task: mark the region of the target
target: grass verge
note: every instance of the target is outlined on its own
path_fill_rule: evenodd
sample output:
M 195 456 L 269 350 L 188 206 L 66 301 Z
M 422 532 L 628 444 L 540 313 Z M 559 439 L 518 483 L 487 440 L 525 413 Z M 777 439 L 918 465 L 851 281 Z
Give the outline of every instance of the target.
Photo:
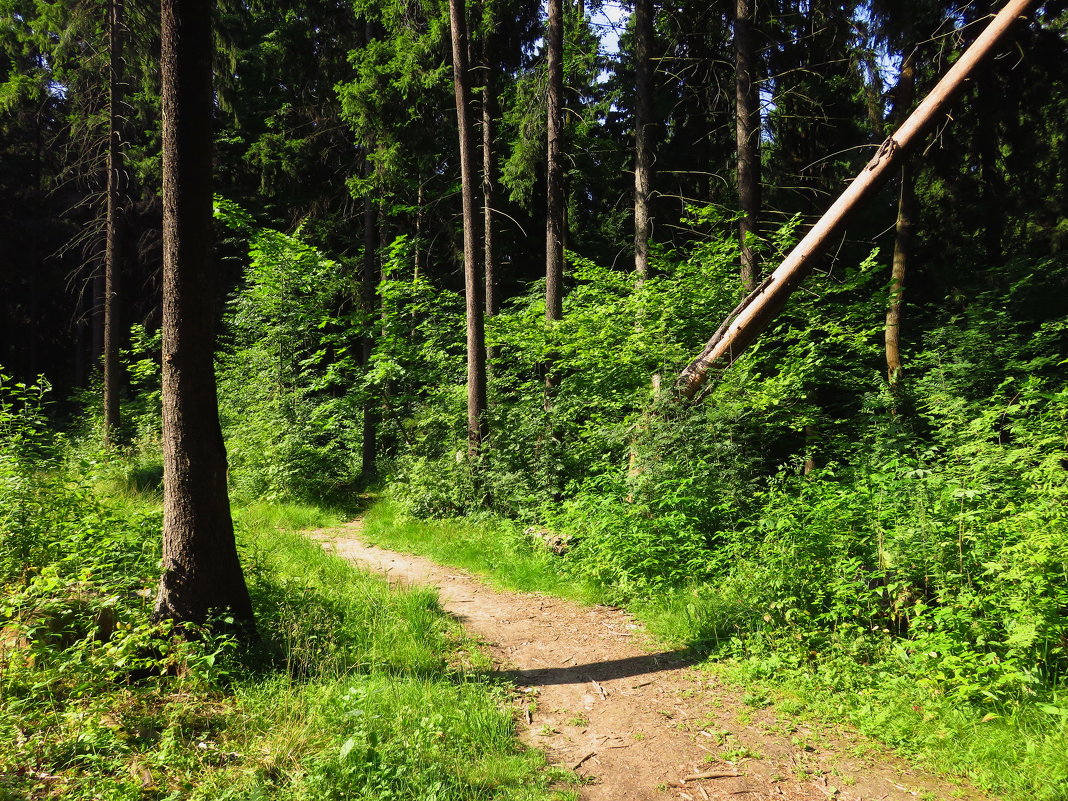
M 956 703 L 939 694 L 936 676 L 925 682 L 903 674 L 892 658 L 869 653 L 851 659 L 847 642 L 819 654 L 800 653 L 796 642 L 779 642 L 753 635 L 740 641 L 739 634 L 760 633 L 760 610 L 754 610 L 742 583 L 719 586 L 694 586 L 659 594 L 655 599 L 635 599 L 628 605 L 654 635 L 671 645 L 687 645 L 710 654 L 704 667 L 748 692 L 766 695 L 787 716 L 808 715 L 832 722 L 847 722 L 862 733 L 935 772 L 966 779 L 978 787 L 1016 801 L 1068 801 L 1068 704 L 1037 704 L 1023 697 L 1014 705 L 981 706 Z M 538 549 L 506 522 L 420 521 L 406 516 L 397 504 L 386 500 L 372 506 L 365 518 L 365 536 L 376 545 L 412 552 L 486 575 L 498 584 L 514 589 L 543 591 L 590 603 L 604 598 L 597 588 L 571 579 L 562 560 Z
M 158 556 L 158 511 L 125 497 L 110 506 L 84 489 L 56 486 L 50 526 L 63 526 L 66 556 L 49 561 L 45 552 L 22 576 L 8 575 L 0 647 L 0 765 L 0 799 L 264 799 L 302 801 L 306 799 L 433 799 L 437 801 L 543 801 L 575 795 L 551 786 L 562 777 L 545 766 L 543 755 L 520 746 L 507 705 L 507 689 L 480 676 L 480 657 L 457 624 L 441 613 L 434 592 L 419 589 L 398 592 L 324 552 L 292 529 L 337 522 L 332 514 L 304 506 L 257 505 L 236 511 L 236 523 L 262 640 L 252 652 L 225 637 L 185 638 L 145 624 Z M 98 626 L 107 608 L 110 631 L 103 635 Z M 131 546 L 154 542 L 130 557 Z
M 475 523 L 460 519 L 438 520 L 419 520 L 407 515 L 396 502 L 385 498 L 372 505 L 364 516 L 363 536 L 372 544 L 401 550 L 430 558 L 440 563 L 463 568 L 484 576 L 498 586 L 521 591 L 540 591 L 588 603 L 604 601 L 604 594 L 595 586 L 572 577 L 560 569 L 560 560 L 546 548 L 534 547 L 534 540 L 509 521 L 489 518 Z
M 984 709 L 971 705 L 954 704 L 908 678 L 890 673 L 886 664 L 825 664 L 803 668 L 788 664 L 774 654 L 708 661 L 706 667 L 722 678 L 766 699 L 783 717 L 813 717 L 823 721 L 848 721 L 856 730 L 894 749 L 895 754 L 951 779 L 964 779 L 975 787 L 1013 801 L 1066 801 L 1068 797 L 1068 727 L 1063 716 L 1048 714 L 1032 703 Z M 870 675 L 856 677 L 861 668 Z

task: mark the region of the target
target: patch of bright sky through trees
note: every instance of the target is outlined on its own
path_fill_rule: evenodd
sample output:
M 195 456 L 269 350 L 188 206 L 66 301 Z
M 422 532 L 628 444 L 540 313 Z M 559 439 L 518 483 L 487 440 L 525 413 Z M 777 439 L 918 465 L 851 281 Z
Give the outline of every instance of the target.
M 621 34 L 627 27 L 631 13 L 629 6 L 625 6 L 616 0 L 608 0 L 596 5 L 590 4 L 588 14 L 591 26 L 600 38 L 600 49 L 603 54 L 611 57 L 619 54 L 619 43 Z M 900 65 L 900 56 L 888 52 L 881 47 L 877 47 L 876 58 L 881 81 L 884 86 L 893 86 L 897 79 Z M 867 9 L 862 3 L 857 11 L 858 21 L 866 28 L 871 21 Z M 771 87 L 764 87 L 761 92 L 764 106 L 773 105 Z M 877 76 L 866 76 L 870 80 Z M 602 81 L 607 75 L 601 75 Z

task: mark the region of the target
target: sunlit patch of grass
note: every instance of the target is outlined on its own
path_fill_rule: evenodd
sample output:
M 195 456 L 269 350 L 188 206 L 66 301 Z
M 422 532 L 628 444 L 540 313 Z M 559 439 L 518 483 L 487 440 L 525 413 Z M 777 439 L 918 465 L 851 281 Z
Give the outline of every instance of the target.
M 986 710 L 948 702 L 904 677 L 893 665 L 882 665 L 877 659 L 861 666 L 849 655 L 795 653 L 787 647 L 780 652 L 764 615 L 746 589 L 757 566 L 738 570 L 732 581 L 675 588 L 629 605 L 651 632 L 666 643 L 689 647 L 723 661 L 709 663 L 720 677 L 745 689 L 754 707 L 771 701 L 778 712 L 840 723 L 847 719 L 863 734 L 874 738 L 863 747 L 879 750 L 874 740 L 893 747 L 898 753 L 948 777 L 958 777 L 981 788 L 1020 801 L 1068 801 L 1068 716 L 1055 712 L 1068 703 L 1044 704 L 1048 712 L 1026 697 L 1014 706 Z M 364 533 L 374 544 L 417 553 L 487 575 L 497 584 L 516 589 L 534 589 L 574 598 L 597 599 L 596 590 L 571 584 L 557 557 L 536 551 L 507 527 L 460 521 L 420 521 L 407 518 L 396 504 L 385 501 L 369 509 Z
M 382 499 L 365 513 L 363 535 L 368 541 L 376 545 L 422 555 L 442 563 L 464 568 L 485 576 L 496 585 L 516 590 L 545 592 L 589 603 L 601 602 L 605 597 L 598 588 L 577 580 L 565 572 L 560 557 L 538 547 L 512 523 L 496 520 L 488 520 L 475 523 L 459 520 L 420 520 L 408 516 L 396 502 Z
M 847 705 L 847 714 L 860 730 L 894 746 L 900 751 L 943 773 L 964 777 L 979 787 L 1013 797 L 1038 801 L 1063 801 L 1068 798 L 1068 725 L 1064 716 L 1047 714 L 1032 703 L 1000 707 L 1001 716 L 967 705 L 955 705 L 941 698 L 920 693 L 898 681 L 896 690 L 890 686 L 876 687 L 872 694 L 876 696 L 865 703 Z M 815 696 L 815 709 L 825 714 L 834 714 L 836 700 L 823 692 Z
M 0 650 L 0 729 L 22 733 L 0 742 L 0 799 L 34 797 L 45 790 L 58 798 L 110 801 L 153 797 L 212 799 L 438 798 L 442 801 L 547 801 L 570 793 L 549 787 L 560 779 L 544 765 L 544 756 L 519 746 L 504 692 L 479 670 L 465 671 L 475 649 L 458 624 L 442 614 L 432 589 L 393 590 L 385 583 L 328 554 L 293 528 L 323 527 L 340 521 L 336 513 L 307 506 L 258 504 L 234 510 L 239 542 L 261 639 L 251 650 L 207 634 L 192 641 L 168 640 L 138 622 L 158 659 L 135 649 L 112 653 L 126 628 L 106 643 L 81 633 L 71 641 L 35 640 L 31 630 L 6 622 Z M 158 532 L 159 511 L 143 493 L 122 491 L 107 499 L 109 512 L 86 506 L 86 533 L 111 550 L 151 538 L 150 525 Z M 124 592 L 104 561 L 77 589 L 90 600 Z M 150 608 L 149 600 L 138 596 L 120 620 L 143 621 Z M 119 658 L 152 662 L 147 670 L 125 674 Z M 139 537 L 125 529 L 137 520 Z
M 264 533 L 276 530 L 302 530 L 320 528 L 337 525 L 345 518 L 340 511 L 295 502 L 277 503 L 258 501 L 234 508 L 235 521 L 239 521 L 251 529 Z
M 955 704 L 906 678 L 894 675 L 881 664 L 864 665 L 865 686 L 855 688 L 846 676 L 859 670 L 856 665 L 825 666 L 817 673 L 813 666 L 801 667 L 770 653 L 706 663 L 705 668 L 730 684 L 770 699 L 776 712 L 825 723 L 849 722 L 872 740 L 861 739 L 853 750 L 859 755 L 892 747 L 895 753 L 951 779 L 959 779 L 1004 798 L 1022 801 L 1065 801 L 1068 797 L 1068 719 L 1062 715 L 1045 712 L 1031 699 L 1020 699 L 1020 703 L 983 709 L 967 704 Z M 834 684 L 835 675 L 853 687 L 848 691 Z
M 760 628 L 760 611 L 754 607 L 740 587 L 714 587 L 707 585 L 696 584 L 664 590 L 653 597 L 636 600 L 629 607 L 652 634 L 669 644 L 693 648 L 698 653 L 711 652 L 728 643 L 740 633 Z

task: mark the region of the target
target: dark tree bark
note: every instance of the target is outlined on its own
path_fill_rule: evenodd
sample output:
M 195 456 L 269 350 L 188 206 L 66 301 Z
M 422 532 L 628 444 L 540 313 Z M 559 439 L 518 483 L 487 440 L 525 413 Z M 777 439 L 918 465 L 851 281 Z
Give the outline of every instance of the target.
M 636 72 L 635 161 L 634 247 L 635 251 L 635 271 L 641 280 L 649 277 L 649 255 L 648 244 L 651 233 L 652 214 L 651 209 L 653 160 L 652 156 L 653 94 L 651 51 L 653 33 L 652 0 L 635 0 L 635 66 Z
M 988 268 L 1000 266 L 1004 261 L 1004 240 L 1005 217 L 1004 199 L 1007 193 L 999 163 L 1001 146 L 999 132 L 1001 109 L 1004 103 L 1003 90 L 997 79 L 994 63 L 988 62 L 977 71 L 975 96 L 976 118 L 975 145 L 978 157 L 981 242 L 984 257 Z M 968 15 L 978 22 L 996 13 L 997 0 L 975 3 Z
M 125 169 L 122 148 L 123 58 L 124 24 L 124 0 L 110 0 L 108 21 L 110 53 L 108 85 L 108 103 L 109 133 L 107 174 L 103 360 L 103 390 L 104 424 L 103 437 L 106 445 L 114 445 L 121 424 L 119 399 L 121 376 L 119 357 L 121 331 L 120 318 L 120 285 L 122 269 L 122 207 L 125 190 Z
M 562 0 L 548 0 L 548 27 L 546 43 L 548 82 L 547 101 L 547 199 L 546 222 L 546 319 L 550 321 L 562 319 L 562 286 L 563 278 L 565 210 L 563 179 L 563 125 L 562 112 L 563 90 L 563 11 Z
M 736 117 L 737 185 L 741 214 L 739 221 L 739 239 L 742 283 L 747 292 L 751 292 L 758 284 L 760 269 L 757 253 L 752 246 L 752 240 L 759 235 L 759 218 L 761 210 L 761 176 L 759 91 L 755 78 L 757 59 L 752 23 L 753 11 L 753 0 L 736 0 L 734 25 L 736 80 Z
M 483 310 L 483 285 L 478 268 L 477 251 L 479 239 L 476 192 L 475 142 L 473 129 L 465 9 L 462 0 L 449 0 L 455 100 L 458 126 L 462 190 L 464 271 L 466 303 L 467 343 L 468 457 L 473 461 L 477 460 L 486 434 L 486 367 Z
M 163 150 L 163 373 L 162 378 L 164 482 L 163 573 L 152 617 L 204 623 L 227 611 L 250 635 L 253 630 L 253 613 L 236 548 L 227 490 L 227 461 L 219 420 L 213 363 L 214 327 L 217 302 L 217 277 L 212 262 L 212 0 L 161 0 Z
M 769 276 L 735 308 L 709 341 L 702 352 L 679 376 L 676 389 L 683 398 L 692 398 L 703 385 L 714 366 L 727 366 L 740 356 L 769 324 L 832 241 L 841 235 L 852 213 L 879 190 L 931 127 L 941 120 L 967 79 L 973 75 L 978 65 L 992 53 L 1001 39 L 1036 0 L 1010 0 L 998 15 L 961 56 L 907 120 L 881 145 L 876 155 L 788 255 L 773 274 Z

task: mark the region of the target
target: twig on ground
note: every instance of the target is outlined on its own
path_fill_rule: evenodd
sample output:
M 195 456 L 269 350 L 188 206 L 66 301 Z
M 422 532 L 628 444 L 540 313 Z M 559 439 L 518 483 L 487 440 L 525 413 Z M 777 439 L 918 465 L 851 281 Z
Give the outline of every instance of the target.
M 572 771 L 576 770 L 585 762 L 592 757 L 596 755 L 596 751 L 591 751 L 584 756 L 576 762 L 575 762 L 571 768 Z
M 735 772 L 711 771 L 689 775 L 682 778 L 682 782 L 696 781 L 706 779 L 714 779 L 738 777 L 742 777 L 743 774 Z

